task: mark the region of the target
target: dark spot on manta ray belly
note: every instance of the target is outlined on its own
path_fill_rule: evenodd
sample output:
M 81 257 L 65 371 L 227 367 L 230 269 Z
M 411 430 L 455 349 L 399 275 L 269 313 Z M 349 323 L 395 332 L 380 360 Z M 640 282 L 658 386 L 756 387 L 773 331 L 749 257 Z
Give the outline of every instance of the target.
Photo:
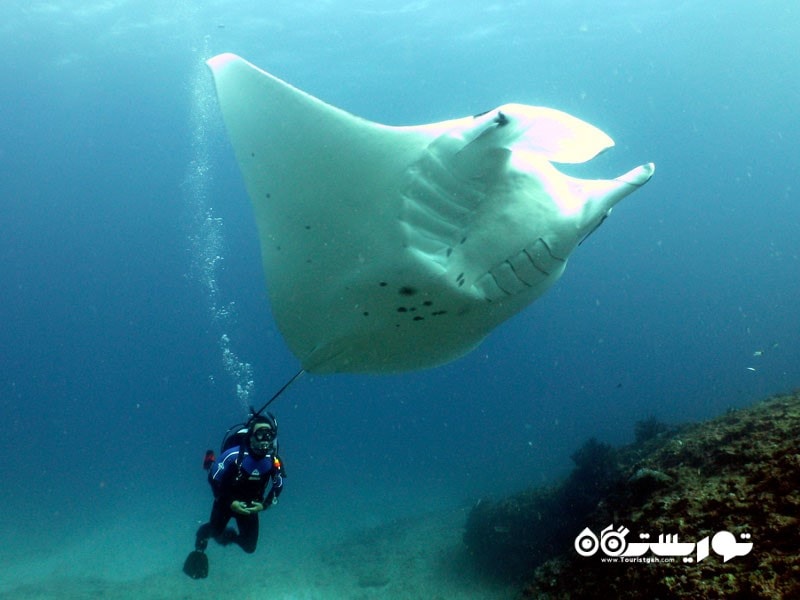
M 386 287 L 388 285 L 387 282 L 383 282 L 383 281 L 379 283 L 379 286 L 382 287 Z
M 416 295 L 418 291 L 416 288 L 409 286 L 402 286 L 398 291 L 399 295 L 404 296 L 412 296 Z

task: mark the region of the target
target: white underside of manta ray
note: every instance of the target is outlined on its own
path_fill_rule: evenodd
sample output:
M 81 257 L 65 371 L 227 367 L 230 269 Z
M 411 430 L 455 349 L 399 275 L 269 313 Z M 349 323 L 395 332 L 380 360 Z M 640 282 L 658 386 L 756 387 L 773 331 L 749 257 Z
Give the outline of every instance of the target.
M 307 371 L 321 373 L 344 372 L 389 373 L 432 367 L 458 358 L 477 346 L 491 330 L 538 298 L 561 276 L 571 251 L 604 220 L 616 203 L 649 180 L 655 169 L 650 162 L 612 180 L 584 180 L 562 174 L 552 163 L 583 163 L 614 144 L 601 130 L 555 109 L 510 103 L 480 115 L 418 126 L 393 127 L 367 121 L 320 101 L 229 53 L 209 60 L 227 130 L 255 210 L 273 315 L 288 345 Z

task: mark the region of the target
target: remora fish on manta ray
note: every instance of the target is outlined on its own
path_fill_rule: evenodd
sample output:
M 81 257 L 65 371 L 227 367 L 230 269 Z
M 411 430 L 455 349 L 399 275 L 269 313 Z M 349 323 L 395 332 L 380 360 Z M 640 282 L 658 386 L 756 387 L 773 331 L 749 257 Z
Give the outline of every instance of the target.
M 552 163 L 584 163 L 615 144 L 611 138 L 595 127 L 555 109 L 510 103 L 480 115 L 423 125 L 398 127 L 369 122 L 314 98 L 231 53 L 209 59 L 223 116 L 254 209 L 273 314 L 285 340 L 307 371 L 319 373 L 345 372 L 392 373 L 436 366 L 458 358 L 477 346 L 491 330 L 538 298 L 561 276 L 572 250 L 605 219 L 615 204 L 651 179 L 655 166 L 650 162 L 612 180 L 584 180 L 562 174 Z

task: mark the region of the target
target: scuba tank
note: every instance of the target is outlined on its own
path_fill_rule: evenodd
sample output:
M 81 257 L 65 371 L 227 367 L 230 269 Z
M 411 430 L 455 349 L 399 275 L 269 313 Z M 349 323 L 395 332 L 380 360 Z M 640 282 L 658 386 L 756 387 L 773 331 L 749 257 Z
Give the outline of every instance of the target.
M 236 424 L 228 428 L 222 439 L 220 446 L 220 455 L 235 446 L 245 446 L 250 426 L 253 420 L 263 415 L 257 414 L 253 414 L 247 422 Z M 203 463 L 204 470 L 209 470 L 211 466 L 216 460 L 216 456 L 212 448 L 205 451 Z M 273 428 L 277 431 L 277 421 L 274 415 L 268 411 L 266 418 L 270 421 Z M 272 455 L 277 456 L 278 448 L 278 442 L 277 437 L 273 443 Z

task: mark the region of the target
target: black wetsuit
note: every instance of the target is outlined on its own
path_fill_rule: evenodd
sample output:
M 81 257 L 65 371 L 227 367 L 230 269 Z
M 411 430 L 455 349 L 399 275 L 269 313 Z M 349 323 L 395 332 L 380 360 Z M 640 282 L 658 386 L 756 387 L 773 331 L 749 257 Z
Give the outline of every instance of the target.
M 209 522 L 202 525 L 197 531 L 196 546 L 197 550 L 205 550 L 208 538 L 213 537 L 221 544 L 236 543 L 247 553 L 254 552 L 258 541 L 259 527 L 258 513 L 243 515 L 234 512 L 231 508 L 231 503 L 236 500 L 249 503 L 260 502 L 267 508 L 271 505 L 273 500 L 279 496 L 283 488 L 282 465 L 277 455 L 269 454 L 262 458 L 257 458 L 241 447 L 235 446 L 222 454 L 211 466 L 209 473 L 209 480 L 215 497 Z M 237 520 L 238 534 L 230 530 L 226 530 L 226 526 L 232 517 Z M 271 482 L 270 490 L 265 494 L 267 487 Z

